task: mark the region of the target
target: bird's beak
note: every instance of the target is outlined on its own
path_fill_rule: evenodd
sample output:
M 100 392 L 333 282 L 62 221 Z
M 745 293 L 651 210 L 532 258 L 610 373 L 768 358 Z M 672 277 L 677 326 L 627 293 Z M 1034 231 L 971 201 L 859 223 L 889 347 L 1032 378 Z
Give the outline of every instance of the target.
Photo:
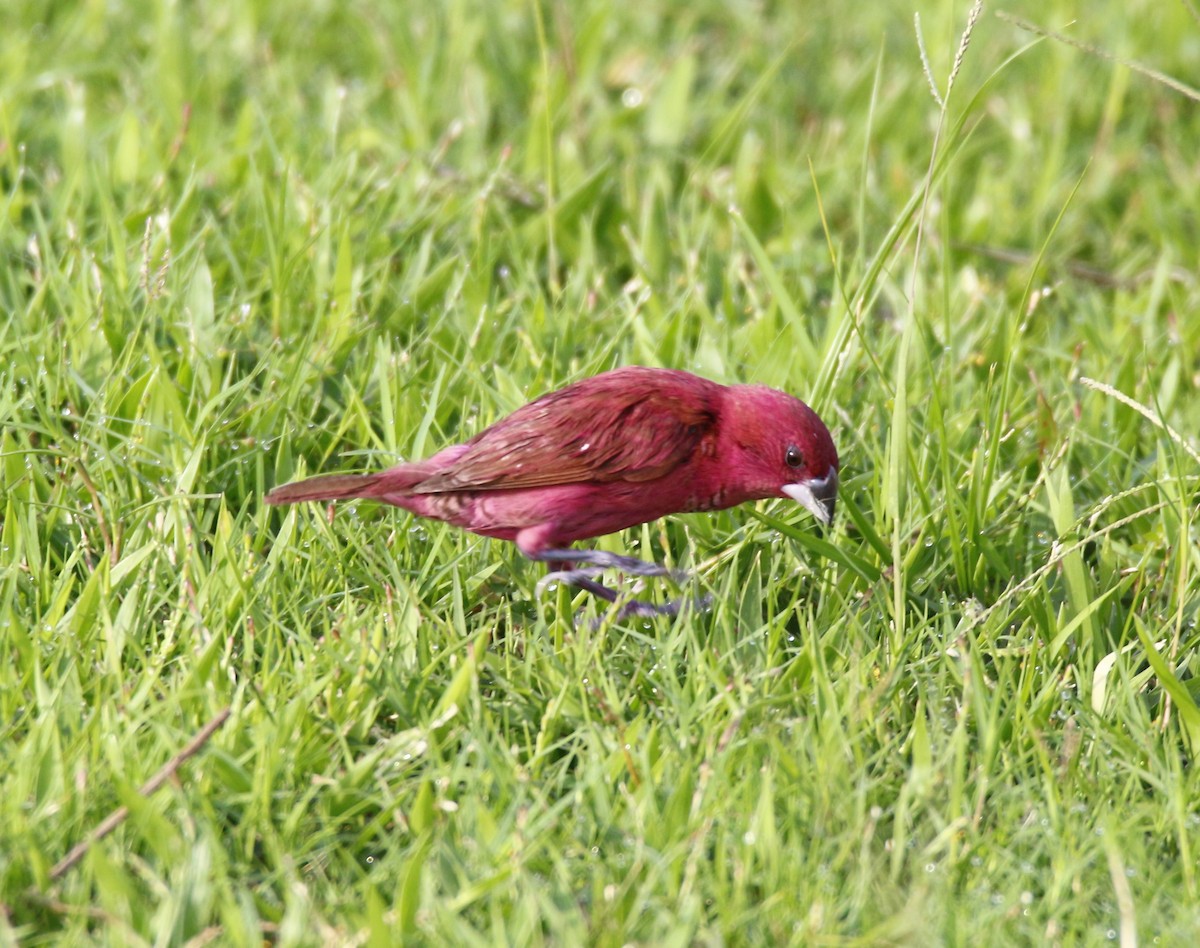
M 783 485 L 782 492 L 798 502 L 808 510 L 824 525 L 831 524 L 834 516 L 838 487 L 838 471 L 832 467 L 826 477 L 819 479 L 812 479 L 797 483 Z

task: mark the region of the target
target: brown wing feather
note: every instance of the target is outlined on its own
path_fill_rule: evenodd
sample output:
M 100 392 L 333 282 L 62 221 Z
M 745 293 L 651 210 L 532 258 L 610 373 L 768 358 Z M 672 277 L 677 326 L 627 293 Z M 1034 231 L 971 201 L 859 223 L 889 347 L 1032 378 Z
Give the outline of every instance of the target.
M 693 455 L 701 440 L 714 427 L 721 386 L 684 372 L 629 367 L 586 379 L 529 403 L 473 438 L 464 454 L 411 489 L 416 493 L 436 493 L 461 490 L 526 488 L 586 482 L 647 481 L 662 476 Z

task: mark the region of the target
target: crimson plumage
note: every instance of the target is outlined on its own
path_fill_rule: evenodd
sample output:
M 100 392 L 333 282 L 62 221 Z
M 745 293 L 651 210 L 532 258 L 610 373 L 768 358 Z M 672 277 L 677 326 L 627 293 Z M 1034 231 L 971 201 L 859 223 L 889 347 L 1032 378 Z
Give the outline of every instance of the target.
M 791 395 L 759 385 L 725 386 L 680 370 L 626 367 L 591 377 L 536 398 L 462 444 L 453 445 L 422 461 L 404 463 L 378 473 L 320 476 L 278 487 L 265 497 L 269 504 L 356 498 L 375 499 L 485 536 L 514 541 L 524 554 L 534 559 L 589 564 L 591 568 L 560 573 L 559 577 L 612 599 L 609 591 L 590 580 L 600 570 L 610 566 L 650 575 L 661 574 L 661 566 L 630 567 L 641 561 L 583 550 L 566 550 L 573 542 L 618 531 L 674 513 L 722 509 L 751 500 L 780 496 L 798 500 L 822 522 L 832 522 L 838 482 L 839 459 L 830 434 L 815 412 Z

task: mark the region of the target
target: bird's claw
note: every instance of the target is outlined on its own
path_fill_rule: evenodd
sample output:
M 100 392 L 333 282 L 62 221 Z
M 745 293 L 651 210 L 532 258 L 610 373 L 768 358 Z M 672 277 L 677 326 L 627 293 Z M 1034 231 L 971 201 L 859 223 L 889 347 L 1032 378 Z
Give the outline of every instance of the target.
M 592 583 L 590 581 L 604 572 L 604 567 L 585 567 L 568 570 L 557 570 L 549 572 L 537 582 L 536 589 L 539 594 L 549 587 L 556 583 L 588 589 L 588 591 L 595 593 L 594 585 L 604 589 L 600 584 Z M 586 586 L 583 581 L 589 581 Z
M 681 598 L 658 604 L 637 600 L 624 601 L 616 609 L 616 619 L 623 619 L 631 617 L 640 618 L 652 618 L 658 616 L 675 617 L 685 608 L 694 610 L 699 613 L 706 612 L 711 608 L 713 600 L 711 595 L 706 594 L 694 599 Z M 602 624 L 605 616 L 591 618 L 588 624 L 593 631 Z M 583 610 L 576 615 L 576 626 L 582 621 Z
M 615 569 L 630 575 L 643 576 L 666 576 L 677 582 L 684 582 L 691 576 L 687 571 L 673 570 L 660 564 L 599 550 L 549 549 L 540 551 L 537 555 L 536 559 L 553 562 L 585 564 L 598 570 Z
M 616 604 L 616 617 L 622 619 L 631 617 L 646 618 L 663 615 L 676 616 L 684 606 L 703 613 L 712 607 L 712 596 L 706 595 L 694 599 L 681 598 L 658 604 L 636 599 L 620 601 L 619 594 L 596 580 L 605 570 L 614 569 L 633 576 L 642 577 L 665 576 L 682 585 L 692 576 L 688 571 L 672 570 L 662 565 L 604 551 L 565 549 L 548 549 L 540 551 L 535 558 L 555 564 L 586 564 L 567 569 L 554 569 L 537 582 L 538 593 L 555 583 L 561 583 L 585 590 L 611 604 Z M 640 579 L 634 586 L 635 592 L 645 588 Z M 600 625 L 600 618 L 591 622 L 593 627 Z
M 692 609 L 698 612 L 706 612 L 712 607 L 712 597 L 706 594 L 695 599 L 683 598 L 676 599 L 660 604 L 656 604 L 640 600 L 632 600 L 621 604 L 618 610 L 618 617 L 623 618 L 629 617 L 676 616 L 685 608 Z

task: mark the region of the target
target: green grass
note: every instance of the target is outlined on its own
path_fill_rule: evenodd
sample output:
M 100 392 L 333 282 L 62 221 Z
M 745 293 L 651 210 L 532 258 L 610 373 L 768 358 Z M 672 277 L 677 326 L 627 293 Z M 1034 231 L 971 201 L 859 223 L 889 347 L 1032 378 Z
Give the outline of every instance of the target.
M 1200 428 L 1200 115 L 1196 101 L 1152 79 L 983 12 L 940 123 L 912 29 L 915 9 L 942 95 L 967 17 L 967 4 L 530 3 L 26 3 L 6 13 L 0 62 L 0 942 L 27 944 L 913 944 L 1192 944 L 1200 931 L 1197 612 L 1200 600 L 1195 434 Z M 656 523 L 601 542 L 694 568 L 714 610 L 676 620 L 616 621 L 588 597 L 535 589 L 542 570 L 511 547 L 371 505 L 277 510 L 261 503 L 268 488 L 305 472 L 378 468 L 463 438 L 539 393 L 615 365 L 641 363 L 785 387 L 828 418 L 844 462 L 838 524 L 822 538 L 799 508 L 781 501 Z M 1049 2 L 1010 11 L 1187 82 L 1200 54 L 1200 26 L 1184 4 Z M 137 791 L 224 707 L 230 718 L 155 794 Z M 121 805 L 130 815 L 56 880 L 51 867 Z

